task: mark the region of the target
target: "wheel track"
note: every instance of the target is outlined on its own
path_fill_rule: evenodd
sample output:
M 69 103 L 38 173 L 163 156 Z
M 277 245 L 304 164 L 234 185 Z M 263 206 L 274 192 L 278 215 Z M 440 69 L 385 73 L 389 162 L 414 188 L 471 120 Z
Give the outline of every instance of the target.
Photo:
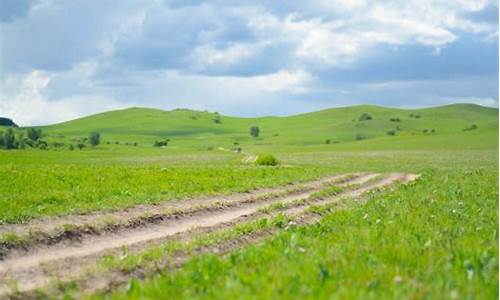
M 275 198 L 283 198 L 289 196 L 302 196 L 309 191 L 331 184 L 344 182 L 353 178 L 362 177 L 364 173 L 354 173 L 330 176 L 306 183 L 297 183 L 282 187 L 267 189 L 262 189 L 246 194 L 235 194 L 226 196 L 206 197 L 191 199 L 170 201 L 157 205 L 140 205 L 120 211 L 102 213 L 98 212 L 86 215 L 70 215 L 62 217 L 51 217 L 32 220 L 24 224 L 8 224 L 0 225 L 0 235 L 15 234 L 23 242 L 12 244 L 0 242 L 0 260 L 14 250 L 25 252 L 36 246 L 57 244 L 69 240 L 79 240 L 85 236 L 106 234 L 150 225 L 154 223 L 159 223 L 203 211 L 217 211 L 241 204 L 269 200 Z
M 164 240 L 175 235 L 188 234 L 194 228 L 199 227 L 216 229 L 222 226 L 232 226 L 249 219 L 248 216 L 254 216 L 259 214 L 259 209 L 276 203 L 291 204 L 297 200 L 309 197 L 319 188 L 326 183 L 322 182 L 309 192 L 290 195 L 268 201 L 248 202 L 235 207 L 205 214 L 201 213 L 183 217 L 175 222 L 169 222 L 151 225 L 146 227 L 84 240 L 82 243 L 68 246 L 58 245 L 35 251 L 26 255 L 11 257 L 0 263 L 0 278 L 10 278 L 18 280 L 18 290 L 27 291 L 46 284 L 50 281 L 50 276 L 47 276 L 44 265 L 56 264 L 69 266 L 74 269 L 78 269 L 78 261 L 86 261 L 90 258 L 96 259 L 106 253 L 126 246 L 141 249 L 141 245 L 151 245 L 151 242 Z M 377 180 L 379 174 L 366 174 L 360 175 L 341 184 L 343 186 L 356 186 L 356 188 L 343 192 L 339 195 L 328 199 L 320 199 L 314 204 L 326 204 L 344 198 L 356 198 L 368 191 L 386 186 L 397 181 L 406 182 L 416 179 L 415 175 L 392 173 Z M 289 215 L 295 215 L 303 213 L 312 203 L 304 203 L 284 210 L 282 213 Z M 0 294 L 8 291 L 8 286 L 0 283 Z

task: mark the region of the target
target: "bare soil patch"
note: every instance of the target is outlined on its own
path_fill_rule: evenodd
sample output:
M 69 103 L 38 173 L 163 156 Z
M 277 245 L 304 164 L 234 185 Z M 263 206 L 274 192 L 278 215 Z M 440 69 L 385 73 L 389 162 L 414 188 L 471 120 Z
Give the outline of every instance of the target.
M 81 274 L 84 269 L 105 255 L 115 255 L 120 253 L 124 247 L 132 251 L 138 251 L 173 238 L 192 238 L 199 230 L 211 231 L 241 223 L 259 215 L 261 209 L 276 203 L 287 204 L 292 204 L 301 199 L 307 199 L 314 193 L 331 184 L 342 186 L 347 189 L 338 195 L 324 199 L 318 199 L 314 201 L 316 205 L 326 204 L 344 198 L 359 198 L 366 192 L 388 186 L 397 182 L 405 183 L 417 179 L 417 175 L 393 173 L 387 175 L 371 174 L 354 174 L 340 175 L 326 178 L 309 183 L 303 190 L 288 192 L 288 189 L 271 189 L 273 194 L 278 192 L 278 196 L 269 196 L 269 190 L 248 195 L 239 195 L 232 199 L 228 197 L 225 201 L 234 205 L 221 206 L 216 210 L 195 210 L 172 219 L 164 219 L 158 222 L 146 222 L 141 226 L 126 228 L 119 230 L 94 234 L 83 235 L 78 240 L 68 239 L 55 244 L 28 248 L 21 251 L 13 251 L 7 254 L 0 263 L 0 295 L 8 295 L 15 291 L 25 293 L 47 285 L 55 279 L 65 281 L 75 279 L 75 274 Z M 306 201 L 281 211 L 288 215 L 296 215 L 303 214 L 312 203 Z M 113 213 L 129 220 L 144 210 L 136 207 L 131 211 Z M 214 204 L 217 198 L 204 198 L 196 201 Z M 182 208 L 186 208 L 186 203 L 165 203 L 165 205 L 178 205 Z M 97 218 L 101 214 L 94 214 L 93 218 Z M 142 209 L 151 208 L 143 205 Z M 78 218 L 73 215 L 69 218 Z

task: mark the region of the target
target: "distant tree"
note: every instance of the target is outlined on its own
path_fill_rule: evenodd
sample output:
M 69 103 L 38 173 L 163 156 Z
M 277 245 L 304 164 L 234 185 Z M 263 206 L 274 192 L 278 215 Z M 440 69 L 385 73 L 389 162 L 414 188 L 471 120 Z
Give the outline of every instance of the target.
M 250 135 L 255 138 L 259 137 L 260 133 L 260 128 L 257 126 L 254 126 L 250 127 Z
M 358 134 L 355 135 L 355 140 L 358 141 L 366 139 L 366 137 L 358 133 Z
M 78 149 L 82 150 L 85 146 L 86 145 L 82 143 L 78 143 L 77 146 Z
M 37 147 L 42 150 L 46 150 L 48 147 L 48 143 L 46 142 L 47 141 L 39 140 L 37 144 Z
M 18 139 L 18 148 L 21 149 L 25 149 L 25 140 L 26 140 L 24 136 L 24 132 L 21 132 Z
M 170 141 L 170 139 L 164 139 L 166 140 L 156 141 L 155 141 L 153 146 L 158 147 L 164 147 L 168 146 L 168 144 Z
M 390 122 L 401 122 L 400 118 L 390 118 Z
M 8 118 L 2 117 L 0 117 L 0 126 L 5 126 L 18 127 L 17 124 L 16 124 L 12 121 L 13 120 Z
M 373 118 L 370 114 L 366 113 L 364 113 L 359 117 L 359 121 L 363 121 L 372 120 Z
M 4 136 L 4 140 L 5 148 L 8 149 L 12 149 L 16 148 L 15 136 L 14 132 L 12 128 L 10 128 L 5 132 Z
M 215 115 L 213 119 L 212 119 L 214 123 L 219 124 L 223 123 L 221 122 L 221 118 L 219 114 L 217 113 L 215 113 Z
M 472 125 L 462 130 L 465 131 L 469 131 L 478 129 L 478 126 L 476 124 L 472 124 Z
M 331 140 L 330 139 L 326 139 L 325 142 L 325 144 L 331 144 Z
M 42 137 L 42 130 L 38 128 L 28 128 L 27 133 L 29 139 L 36 142 L 37 141 Z
M 96 132 L 94 132 L 90 134 L 89 139 L 90 143 L 92 146 L 96 146 L 100 144 L 100 133 Z
M 386 131 L 386 134 L 390 136 L 395 136 L 396 134 L 396 130 L 392 129 L 394 130 L 390 130 Z
M 75 150 L 74 149 L 74 148 L 73 144 L 70 144 L 68 149 L 71 151 Z

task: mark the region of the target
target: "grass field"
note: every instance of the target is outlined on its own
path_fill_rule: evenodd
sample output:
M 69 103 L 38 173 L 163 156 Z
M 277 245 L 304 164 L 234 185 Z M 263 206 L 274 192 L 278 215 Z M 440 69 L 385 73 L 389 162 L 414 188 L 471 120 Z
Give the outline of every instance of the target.
M 388 195 L 377 197 L 365 205 L 327 214 L 318 224 L 303 228 L 290 229 L 260 243 L 238 251 L 223 259 L 211 254 L 191 259 L 179 272 L 162 275 L 143 281 L 132 281 L 125 292 L 120 292 L 103 298 L 122 299 L 154 299 L 161 297 L 180 299 L 264 299 L 321 299 L 325 298 L 388 299 L 437 299 L 496 299 L 498 294 L 498 175 L 496 166 L 485 168 L 466 168 L 452 172 L 428 171 L 419 183 Z
M 246 246 L 224 257 L 212 253 L 191 258 L 180 270 L 149 276 L 144 280 L 131 280 L 127 286 L 105 294 L 85 295 L 98 298 L 148 298 L 168 297 L 178 299 L 215 298 L 297 298 L 339 298 L 492 299 L 498 296 L 498 110 L 471 105 L 452 105 L 444 107 L 413 110 L 405 110 L 368 106 L 347 107 L 288 117 L 240 118 L 220 116 L 220 123 L 214 123 L 215 113 L 182 110 L 170 111 L 136 108 L 105 113 L 43 128 L 46 141 L 65 143 L 65 147 L 56 149 L 0 150 L 0 222 L 16 224 L 38 217 L 120 209 L 140 204 L 153 204 L 175 199 L 249 191 L 261 187 L 281 186 L 291 182 L 306 181 L 331 174 L 357 172 L 400 172 L 423 174 L 421 180 L 392 192 L 377 194 L 366 204 L 350 203 L 342 210 L 322 211 L 323 217 L 317 224 L 289 228 L 252 245 Z M 282 162 L 278 167 L 264 167 L 240 163 L 245 155 L 271 153 Z M 66 146 L 80 140 L 93 131 L 102 133 L 102 145 L 71 151 Z M 154 141 L 168 138 L 172 140 L 166 148 L 152 147 Z M 250 138 L 249 129 L 254 124 L 262 130 L 259 138 Z M 235 142 L 244 149 L 242 153 L 231 151 Z M 360 121 L 362 113 L 368 113 L 373 119 Z M 73 288 L 67 295 L 78 295 L 78 288 Z M 478 129 L 467 130 L 473 123 Z M 257 226 L 274 226 L 272 222 Z M 157 257 L 169 254 L 159 251 Z M 387 135 L 392 129 L 396 135 Z

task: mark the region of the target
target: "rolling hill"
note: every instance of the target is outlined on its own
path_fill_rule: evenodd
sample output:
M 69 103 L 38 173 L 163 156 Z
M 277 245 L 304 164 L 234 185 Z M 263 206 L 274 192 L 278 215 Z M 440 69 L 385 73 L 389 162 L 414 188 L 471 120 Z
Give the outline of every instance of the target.
M 102 147 L 136 143 L 141 147 L 151 147 L 155 140 L 171 139 L 169 148 L 204 150 L 214 148 L 232 148 L 235 142 L 240 144 L 244 149 L 290 148 L 327 147 L 338 149 L 432 149 L 445 147 L 452 149 L 472 148 L 477 149 L 498 147 L 498 109 L 484 107 L 471 104 L 455 104 L 445 106 L 411 110 L 365 105 L 327 109 L 315 112 L 285 117 L 272 117 L 246 118 L 226 116 L 215 113 L 181 109 L 169 111 L 146 108 L 131 108 L 101 113 L 62 123 L 43 127 L 47 140 L 71 142 L 87 136 L 91 132 L 101 132 L 103 143 Z M 259 126 L 261 135 L 257 138 L 252 138 L 249 133 L 249 128 L 254 125 Z M 362 121 L 359 119 L 362 114 L 368 114 L 372 119 Z

